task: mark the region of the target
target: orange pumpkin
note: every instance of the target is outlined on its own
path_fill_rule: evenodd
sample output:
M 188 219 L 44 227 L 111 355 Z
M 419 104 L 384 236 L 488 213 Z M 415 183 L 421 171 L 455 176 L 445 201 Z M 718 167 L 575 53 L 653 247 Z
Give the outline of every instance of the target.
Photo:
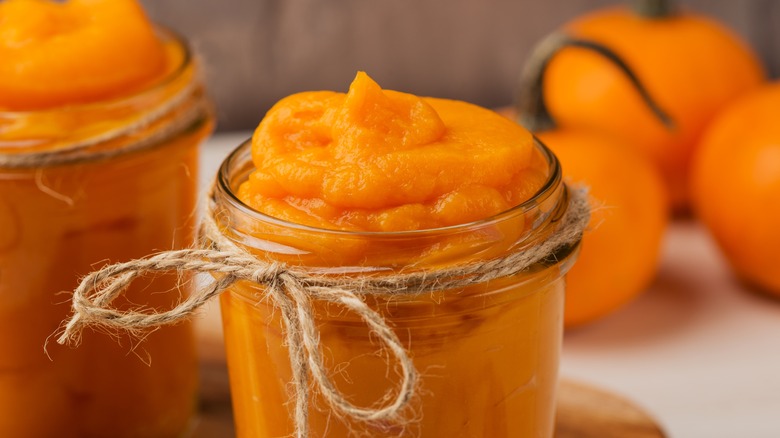
M 741 99 L 719 116 L 708 130 L 694 160 L 692 184 L 695 211 L 712 233 L 736 272 L 747 281 L 780 297 L 780 266 L 778 262 L 778 249 L 780 245 L 780 127 L 777 110 L 780 106 L 780 83 L 776 82 L 765 86 Z
M 600 10 L 575 20 L 564 26 L 567 34 L 597 42 L 610 48 L 633 70 L 651 95 L 675 122 L 675 130 L 669 130 L 649 111 L 636 90 L 616 66 L 590 51 L 574 48 L 564 50 L 552 59 L 545 75 L 544 97 L 551 114 L 561 127 L 573 127 L 601 132 L 635 147 L 654 161 L 664 176 L 674 206 L 680 210 L 687 202 L 687 183 L 690 160 L 704 130 L 718 112 L 741 95 L 763 82 L 764 72 L 755 54 L 724 26 L 712 20 L 688 11 L 677 11 L 672 0 L 638 0 L 633 9 L 622 7 Z
M 560 161 L 567 180 L 575 183 L 579 182 L 587 185 L 594 202 L 589 231 L 584 236 L 580 255 L 577 262 L 567 275 L 566 305 L 564 322 L 567 328 L 583 325 L 612 313 L 629 302 L 645 290 L 655 276 L 659 258 L 661 244 L 668 217 L 668 202 L 662 179 L 651 163 L 625 145 L 593 133 L 565 129 L 541 132 L 538 138 L 551 148 Z
M 668 199 L 662 178 L 650 161 L 637 152 L 629 145 L 600 133 L 577 128 L 557 127 L 547 110 L 541 84 L 545 77 L 545 69 L 558 53 L 570 47 L 578 47 L 592 52 L 611 63 L 624 75 L 644 100 L 643 104 L 661 121 L 662 127 L 674 124 L 652 99 L 629 67 L 611 50 L 594 42 L 563 35 L 554 35 L 544 41 L 527 65 L 518 105 L 519 120 L 528 128 L 538 133 L 539 139 L 552 149 L 561 162 L 564 176 L 571 182 L 587 185 L 595 202 L 589 230 L 583 237 L 581 253 L 577 262 L 567 276 L 565 323 L 567 328 L 582 325 L 601 318 L 615 311 L 645 290 L 655 274 L 662 240 L 668 217 Z

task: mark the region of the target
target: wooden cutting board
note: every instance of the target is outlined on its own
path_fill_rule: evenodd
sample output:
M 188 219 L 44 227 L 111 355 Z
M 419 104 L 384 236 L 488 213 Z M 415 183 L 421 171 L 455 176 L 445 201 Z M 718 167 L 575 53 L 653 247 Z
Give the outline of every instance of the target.
M 561 383 L 558 394 L 556 428 L 555 438 L 666 438 L 665 434 L 653 418 L 633 403 L 626 399 L 617 395 L 594 387 L 589 385 L 564 379 Z
M 562 380 L 558 396 L 558 413 L 555 438 L 665 438 L 666 436 L 656 422 L 644 411 L 629 401 L 617 395 L 580 383 Z M 228 438 L 236 436 L 233 425 L 227 372 L 223 362 L 205 362 L 202 367 L 201 415 L 191 438 Z

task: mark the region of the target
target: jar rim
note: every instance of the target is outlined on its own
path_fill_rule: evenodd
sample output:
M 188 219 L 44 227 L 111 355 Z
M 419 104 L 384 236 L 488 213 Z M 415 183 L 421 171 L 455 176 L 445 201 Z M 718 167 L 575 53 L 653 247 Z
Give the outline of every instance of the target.
M 528 214 L 554 194 L 562 182 L 562 172 L 559 160 L 551 150 L 537 137 L 533 136 L 534 145 L 547 161 L 548 176 L 543 185 L 530 198 L 519 204 L 501 212 L 485 218 L 470 222 L 442 227 L 400 231 L 364 231 L 342 230 L 311 226 L 288 221 L 265 214 L 251 207 L 239 199 L 230 182 L 233 171 L 240 170 L 239 166 L 246 163 L 247 155 L 251 162 L 251 138 L 244 141 L 231 152 L 223 161 L 218 171 L 215 183 L 215 190 L 220 194 L 224 195 L 231 207 L 237 209 L 252 219 L 296 230 L 334 236 L 343 236 L 370 238 L 404 238 L 425 236 L 442 233 L 455 233 L 472 231 L 516 216 Z M 212 193 L 211 202 L 215 201 L 214 196 L 218 193 Z
M 152 82 L 146 87 L 130 94 L 118 96 L 106 99 L 82 103 L 62 105 L 48 108 L 33 110 L 9 110 L 0 108 L 0 119 L 20 118 L 33 115 L 58 114 L 70 112 L 95 111 L 115 107 L 129 107 L 136 101 L 141 101 L 164 90 L 182 76 L 192 64 L 194 58 L 192 49 L 183 35 L 172 29 L 163 25 L 155 24 L 156 33 L 165 41 L 172 41 L 181 49 L 181 61 L 162 77 Z

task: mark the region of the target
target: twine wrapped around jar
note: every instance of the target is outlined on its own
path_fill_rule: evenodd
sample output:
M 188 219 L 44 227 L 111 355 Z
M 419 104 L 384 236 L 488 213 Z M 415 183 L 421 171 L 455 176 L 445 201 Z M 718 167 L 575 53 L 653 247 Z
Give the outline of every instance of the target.
M 404 409 L 416 394 L 419 376 L 410 357 L 397 336 L 380 314 L 370 308 L 362 298 L 368 295 L 412 295 L 465 287 L 518 274 L 564 250 L 576 247 L 590 220 L 590 205 L 587 190 L 583 188 L 567 189 L 567 208 L 556 224 L 553 232 L 537 245 L 529 249 L 512 252 L 503 257 L 432 270 L 388 275 L 359 277 L 318 273 L 302 267 L 260 260 L 225 237 L 212 217 L 205 217 L 200 234 L 208 249 L 190 249 L 164 252 L 144 258 L 108 266 L 86 276 L 74 293 L 72 301 L 73 314 L 56 341 L 60 344 L 78 345 L 84 328 L 101 328 L 136 332 L 176 323 L 191 317 L 198 308 L 239 281 L 248 281 L 263 287 L 264 293 L 281 312 L 295 387 L 295 415 L 296 437 L 308 438 L 308 414 L 311 378 L 326 401 L 337 415 L 368 423 L 380 421 L 404 423 Z M 376 407 L 355 406 L 335 387 L 324 364 L 312 307 L 312 301 L 323 301 L 336 304 L 358 315 L 386 348 L 390 350 L 401 368 L 401 378 L 395 396 L 384 404 Z M 149 273 L 168 271 L 187 273 L 212 273 L 217 279 L 209 285 L 196 291 L 170 310 L 161 312 L 120 311 L 110 307 L 113 300 L 120 296 L 133 280 Z
M 50 151 L 30 152 L 7 154 L 0 153 L 0 168 L 36 168 L 69 164 L 106 159 L 163 144 L 172 137 L 203 122 L 212 111 L 211 104 L 204 98 L 202 87 L 198 81 L 191 81 L 175 94 L 161 104 L 128 123 L 91 137 L 71 143 L 65 148 Z M 125 137 L 132 140 L 117 147 L 95 150 L 102 145 Z M 143 132 L 166 118 L 171 118 L 168 122 L 150 132 Z

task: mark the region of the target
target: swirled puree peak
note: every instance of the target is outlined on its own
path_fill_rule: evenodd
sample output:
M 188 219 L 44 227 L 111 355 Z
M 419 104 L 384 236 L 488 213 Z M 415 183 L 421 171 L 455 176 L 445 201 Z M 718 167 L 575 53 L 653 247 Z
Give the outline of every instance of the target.
M 70 0 L 58 2 L 51 0 L 0 0 L 0 110 L 25 111 L 98 101 L 128 94 L 143 88 L 165 73 L 167 53 L 164 46 L 136 0 Z
M 366 74 L 359 72 L 346 93 L 323 91 L 298 93 L 285 98 L 272 107 L 257 128 L 252 139 L 252 158 L 256 168 L 239 188 L 238 195 L 242 201 L 262 213 L 290 222 L 321 228 L 357 231 L 405 231 L 437 228 L 467 223 L 493 216 L 521 203 L 537 192 L 546 179 L 547 166 L 534 147 L 532 135 L 522 127 L 492 111 L 461 101 L 422 97 L 383 89 Z

